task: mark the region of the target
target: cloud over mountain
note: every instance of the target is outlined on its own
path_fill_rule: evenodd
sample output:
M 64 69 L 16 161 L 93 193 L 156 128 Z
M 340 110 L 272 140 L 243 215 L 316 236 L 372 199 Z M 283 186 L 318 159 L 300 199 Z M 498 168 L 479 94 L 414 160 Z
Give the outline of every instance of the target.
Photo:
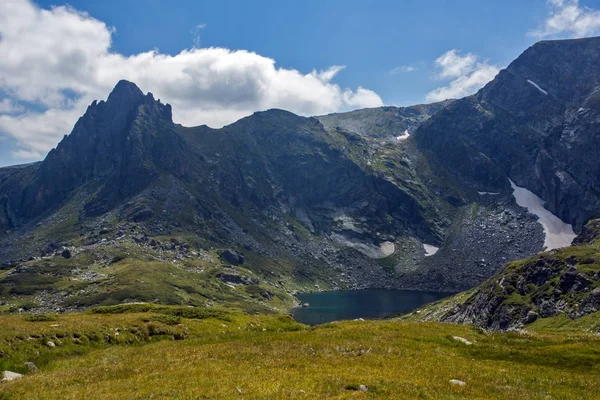
M 465 55 L 461 55 L 458 49 L 452 49 L 438 57 L 435 62 L 438 71 L 437 76 L 440 79 L 452 79 L 447 85 L 439 87 L 429 92 L 426 97 L 426 100 L 431 102 L 440 101 L 453 98 L 459 98 L 470 95 L 474 93 L 494 78 L 499 71 L 498 67 L 490 64 L 486 61 L 480 62 L 477 56 L 471 53 Z
M 198 48 L 186 49 L 175 55 L 163 54 L 156 50 L 130 55 L 120 54 L 111 50 L 112 36 L 115 30 L 104 23 L 71 7 L 64 6 L 42 9 L 27 0 L 5 0 L 0 3 L 0 101 L 0 133 L 12 137 L 20 148 L 15 157 L 36 159 L 44 155 L 62 136 L 70 131 L 75 121 L 93 99 L 104 98 L 119 79 L 133 80 L 145 91 L 149 91 L 173 105 L 174 120 L 185 125 L 207 124 L 216 127 L 230 123 L 257 110 L 272 108 L 283 108 L 302 115 L 313 115 L 355 108 L 381 106 L 383 102 L 375 92 L 361 87 L 350 89 L 340 87 L 332 81 L 344 67 L 333 66 L 323 71 L 304 73 L 296 70 L 277 67 L 274 60 L 249 51 L 220 48 Z

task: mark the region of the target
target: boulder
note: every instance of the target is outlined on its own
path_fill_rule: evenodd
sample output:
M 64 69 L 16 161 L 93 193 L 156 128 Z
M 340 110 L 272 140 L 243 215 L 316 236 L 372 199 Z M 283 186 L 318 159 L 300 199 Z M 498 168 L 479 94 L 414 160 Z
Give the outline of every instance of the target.
M 236 273 L 221 272 L 216 275 L 217 279 L 218 277 L 222 282 L 226 283 L 242 285 L 248 285 L 255 284 L 259 283 L 258 279 L 240 275 Z
M 245 260 L 244 261 L 244 256 L 230 249 L 227 249 L 220 254 L 220 258 L 225 262 L 232 265 L 237 266 L 243 264 Z
M 3 371 L 3 373 L 1 381 L 11 381 L 19 379 L 24 377 L 24 375 L 10 371 Z
M 39 372 L 39 370 L 37 366 L 32 362 L 25 362 L 24 364 L 28 369 L 30 373 L 35 373 Z

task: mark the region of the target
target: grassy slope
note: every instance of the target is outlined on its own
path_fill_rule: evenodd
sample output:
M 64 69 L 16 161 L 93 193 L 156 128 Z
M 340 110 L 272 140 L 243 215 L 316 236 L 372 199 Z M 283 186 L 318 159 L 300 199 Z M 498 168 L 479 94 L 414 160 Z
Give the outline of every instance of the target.
M 353 321 L 308 328 L 284 316 L 250 316 L 240 313 L 208 311 L 201 309 L 138 306 L 143 313 L 105 314 L 65 314 L 52 321 L 29 322 L 19 315 L 0 316 L 0 325 L 9 328 L 0 330 L 0 368 L 24 372 L 23 361 L 35 361 L 42 373 L 28 375 L 22 380 L 0 384 L 0 399 L 46 399 L 233 398 L 270 399 L 275 398 L 427 398 L 434 399 L 483 398 L 587 398 L 600 391 L 599 372 L 600 340 L 598 336 L 573 331 L 566 333 L 507 334 L 487 333 L 472 327 L 447 324 L 388 321 Z M 452 339 L 455 334 L 475 342 L 471 347 Z M 466 381 L 467 387 L 455 387 L 448 384 L 451 378 Z M 357 392 L 358 385 L 368 385 L 369 392 Z M 44 346 L 49 339 L 58 344 L 54 349 Z

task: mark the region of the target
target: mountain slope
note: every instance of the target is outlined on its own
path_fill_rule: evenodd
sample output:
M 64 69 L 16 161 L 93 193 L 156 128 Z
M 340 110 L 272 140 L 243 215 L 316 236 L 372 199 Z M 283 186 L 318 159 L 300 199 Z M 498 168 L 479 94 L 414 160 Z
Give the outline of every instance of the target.
M 600 77 L 597 66 L 600 61 L 600 37 L 586 39 L 539 42 L 528 49 L 475 95 L 454 102 L 423 124 L 414 135 L 420 148 L 462 180 L 483 190 L 492 192 L 509 190 L 508 177 L 517 184 L 530 190 L 546 201 L 546 208 L 579 230 L 586 221 L 599 215 L 600 205 L 600 165 L 597 161 L 600 155 Z
M 564 326 L 576 326 L 594 331 L 600 331 L 600 263 L 600 220 L 593 220 L 587 224 L 575 241 L 575 245 L 562 249 L 540 254 L 528 259 L 513 262 L 506 265 L 501 272 L 475 289 L 420 310 L 416 315 L 418 320 L 435 320 L 447 322 L 474 324 L 483 328 L 495 330 L 506 330 L 537 327 L 556 328 Z
M 173 124 L 170 107 L 141 92 L 132 82 L 120 81 L 106 101 L 94 102 L 60 144 L 41 163 L 0 169 L 0 282 L 6 284 L 3 296 L 16 296 L 8 307 L 39 305 L 58 308 L 139 300 L 198 305 L 216 302 L 230 302 L 270 310 L 292 305 L 295 290 L 381 287 L 459 291 L 482 283 L 508 261 L 530 256 L 542 250 L 546 235 L 537 217 L 516 203 L 511 180 L 527 195 L 539 194 L 549 210 L 578 228 L 599 210 L 596 200 L 597 170 L 597 71 L 593 67 L 600 43 L 596 38 L 580 41 L 541 42 L 531 48 L 476 95 L 460 100 L 403 108 L 385 107 L 312 118 L 301 117 L 282 110 L 258 112 L 219 130 L 203 126 L 188 128 Z M 559 60 L 555 69 L 543 75 L 551 60 Z M 568 84 L 549 84 L 558 77 Z
M 404 132 L 413 133 L 422 123 L 445 107 L 453 102 L 453 100 L 447 100 L 443 102 L 405 107 L 385 107 L 362 109 L 344 113 L 334 113 L 317 117 L 326 129 L 338 127 L 348 131 L 356 133 L 362 136 L 381 139 L 400 136 L 404 134 Z

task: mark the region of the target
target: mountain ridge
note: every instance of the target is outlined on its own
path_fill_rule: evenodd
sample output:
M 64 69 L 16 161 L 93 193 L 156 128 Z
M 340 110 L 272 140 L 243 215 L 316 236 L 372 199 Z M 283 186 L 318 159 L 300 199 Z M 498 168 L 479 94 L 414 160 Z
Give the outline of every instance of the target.
M 403 108 L 385 107 L 317 117 L 302 117 L 280 109 L 258 112 L 217 130 L 206 126 L 186 127 L 172 123 L 172 108 L 143 93 L 132 82 L 120 81 L 106 101 L 93 102 L 74 128 L 40 164 L 0 169 L 0 254 L 5 294 L 25 292 L 22 299 L 55 304 L 75 304 L 81 293 L 93 294 L 102 303 L 151 298 L 134 279 L 124 293 L 120 286 L 136 268 L 167 269 L 179 279 L 166 289 L 152 279 L 151 291 L 162 301 L 195 305 L 213 301 L 215 287 L 227 294 L 227 299 L 247 307 L 257 301 L 266 308 L 292 304 L 294 291 L 374 287 L 460 291 L 485 281 L 507 262 L 541 252 L 545 237 L 537 218 L 516 204 L 509 178 L 545 200 L 549 210 L 581 229 L 581 223 L 598 211 L 594 157 L 599 110 L 590 93 L 599 77 L 591 66 L 582 72 L 595 75 L 572 94 L 575 106 L 551 96 L 569 88 L 548 86 L 541 76 L 514 77 L 511 71 L 532 63 L 528 58 L 549 60 L 560 43 L 530 48 L 477 94 L 463 99 Z M 589 52 L 600 52 L 599 39 L 581 42 L 585 52 L 571 48 L 561 60 L 574 65 Z M 245 263 L 242 267 L 224 263 L 220 254 L 227 251 L 242 255 Z M 89 278 L 82 288 L 69 281 L 80 269 L 87 269 Z M 233 280 L 259 286 L 241 294 L 228 285 Z M 48 282 L 48 274 L 62 282 L 61 291 Z M 433 256 L 425 252 L 425 246 L 440 248 Z M 178 295 L 164 297 L 157 287 Z M 583 113 L 574 109 L 586 103 L 589 108 Z M 180 284 L 191 279 L 193 286 Z

